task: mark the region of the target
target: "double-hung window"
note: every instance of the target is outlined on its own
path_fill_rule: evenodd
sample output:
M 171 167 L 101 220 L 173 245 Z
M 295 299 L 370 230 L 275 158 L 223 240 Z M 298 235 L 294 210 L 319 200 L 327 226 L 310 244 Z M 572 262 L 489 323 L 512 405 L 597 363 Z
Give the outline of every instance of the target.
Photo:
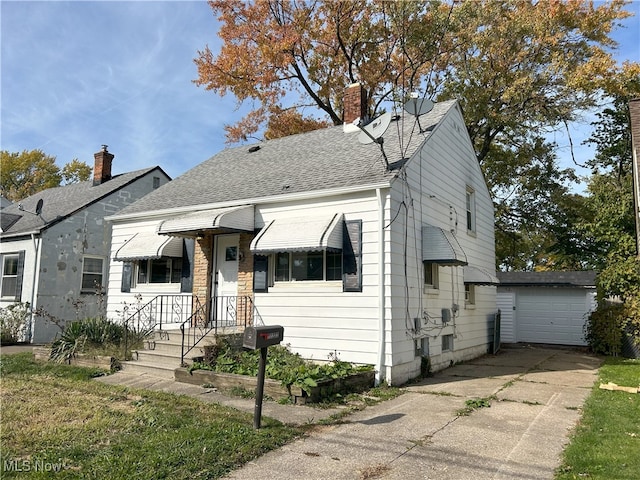
M 475 305 L 475 285 L 467 283 L 465 283 L 465 303 L 468 307 L 469 306 Z
M 475 208 L 476 210 L 475 201 L 475 191 L 471 187 L 467 186 L 466 191 L 466 221 L 467 231 L 470 233 L 474 233 L 476 230 L 476 217 Z
M 430 262 L 424 262 L 424 280 L 425 288 L 431 290 L 436 290 L 439 288 L 438 273 L 438 264 Z
M 8 254 L 2 256 L 2 268 L 1 291 L 1 296 L 4 298 L 9 298 L 14 299 L 17 294 L 19 254 Z
M 104 260 L 102 257 L 84 256 L 83 258 L 81 288 L 81 293 L 96 293 L 100 291 L 104 285 L 103 273 L 104 265 Z

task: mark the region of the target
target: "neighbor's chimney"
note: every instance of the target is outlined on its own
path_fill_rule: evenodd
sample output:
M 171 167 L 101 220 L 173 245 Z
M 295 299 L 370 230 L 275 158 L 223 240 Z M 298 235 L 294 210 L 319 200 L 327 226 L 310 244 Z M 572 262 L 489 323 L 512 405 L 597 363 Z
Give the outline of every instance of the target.
M 636 226 L 636 236 L 637 254 L 640 259 L 640 98 L 629 100 L 629 110 L 632 145 L 632 162 L 633 184 L 634 210 Z
M 366 92 L 361 83 L 355 83 L 350 85 L 345 89 L 344 98 L 344 105 L 343 124 L 352 124 L 358 117 L 364 122 L 367 115 L 367 103 Z
M 95 161 L 94 168 L 94 172 L 93 185 L 99 185 L 111 179 L 112 178 L 111 173 L 112 162 L 114 155 L 107 151 L 107 145 L 102 145 L 101 151 L 94 154 Z

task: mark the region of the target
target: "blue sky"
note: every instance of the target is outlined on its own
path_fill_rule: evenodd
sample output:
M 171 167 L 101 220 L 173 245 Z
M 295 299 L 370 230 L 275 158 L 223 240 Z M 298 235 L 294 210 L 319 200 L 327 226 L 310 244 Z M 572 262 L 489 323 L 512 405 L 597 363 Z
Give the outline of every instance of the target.
M 206 2 L 176 1 L 140 1 L 44 2 L 2 0 L 0 4 L 1 58 L 0 149 L 11 151 L 39 149 L 56 157 L 60 166 L 76 158 L 93 166 L 93 155 L 105 143 L 115 155 L 113 172 L 118 173 L 158 165 L 174 178 L 225 148 L 223 124 L 236 122 L 243 114 L 232 96 L 221 97 L 191 83 L 198 76 L 193 60 L 207 44 L 215 53 L 221 44 L 217 35 L 217 20 Z M 615 58 L 640 62 L 640 2 L 636 1 L 626 7 L 636 14 L 612 35 L 621 44 Z M 558 133 L 554 139 L 562 146 L 561 155 L 568 155 L 566 134 Z M 575 130 L 574 147 L 578 145 L 589 129 L 582 127 Z M 577 148 L 578 160 L 584 161 L 589 154 L 587 149 Z

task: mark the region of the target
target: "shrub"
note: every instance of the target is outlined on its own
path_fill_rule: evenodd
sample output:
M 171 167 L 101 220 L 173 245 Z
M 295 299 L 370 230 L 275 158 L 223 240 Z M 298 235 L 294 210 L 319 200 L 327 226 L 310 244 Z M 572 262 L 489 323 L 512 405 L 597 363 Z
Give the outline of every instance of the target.
M 369 365 L 355 366 L 347 362 L 340 361 L 335 354 L 331 355 L 329 362 L 317 364 L 305 360 L 298 354 L 293 353 L 286 346 L 278 345 L 269 348 L 265 373 L 268 378 L 281 381 L 284 387 L 296 386 L 309 393 L 310 389 L 317 386 L 320 380 L 343 378 L 358 372 L 372 370 L 373 366 Z M 218 346 L 217 357 L 208 363 L 195 363 L 190 367 L 190 371 L 197 369 L 205 369 L 223 373 L 230 373 L 251 376 L 257 376 L 260 351 L 236 350 L 225 341 Z
M 623 340 L 627 334 L 635 342 L 636 346 L 640 346 L 640 311 L 638 299 L 629 298 L 626 302 L 615 303 L 606 301 L 600 303 L 595 311 L 590 314 L 584 328 L 585 334 L 585 339 L 593 352 L 606 355 L 619 356 L 622 350 Z
M 134 347 L 146 337 L 147 332 L 127 330 L 125 326 L 102 318 L 91 318 L 73 322 L 66 325 L 60 337 L 52 343 L 51 359 L 58 361 L 65 361 L 79 353 L 95 350 L 108 351 L 114 354 L 121 352 L 126 336 L 128 345 Z
M 24 337 L 26 332 L 28 318 L 30 314 L 30 307 L 29 303 L 18 302 L 4 308 L 0 308 L 0 343 L 4 344 L 13 343 L 26 340 Z

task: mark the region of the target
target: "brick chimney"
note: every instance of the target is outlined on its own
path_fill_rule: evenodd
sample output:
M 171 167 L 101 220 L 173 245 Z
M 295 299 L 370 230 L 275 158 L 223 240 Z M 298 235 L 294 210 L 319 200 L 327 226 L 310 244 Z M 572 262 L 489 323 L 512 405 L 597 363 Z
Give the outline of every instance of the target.
M 636 243 L 638 256 L 640 259 L 640 98 L 629 100 L 629 110 L 632 145 L 632 161 L 633 183 L 634 209 L 636 226 Z
M 344 103 L 343 124 L 351 124 L 355 119 L 360 118 L 363 122 L 367 116 L 367 103 L 366 92 L 361 83 L 355 83 L 350 85 L 345 89 L 344 98 Z
M 101 151 L 94 154 L 95 161 L 94 166 L 94 172 L 93 185 L 99 185 L 111 179 L 112 178 L 111 171 L 114 155 L 107 151 L 107 145 L 102 145 Z

